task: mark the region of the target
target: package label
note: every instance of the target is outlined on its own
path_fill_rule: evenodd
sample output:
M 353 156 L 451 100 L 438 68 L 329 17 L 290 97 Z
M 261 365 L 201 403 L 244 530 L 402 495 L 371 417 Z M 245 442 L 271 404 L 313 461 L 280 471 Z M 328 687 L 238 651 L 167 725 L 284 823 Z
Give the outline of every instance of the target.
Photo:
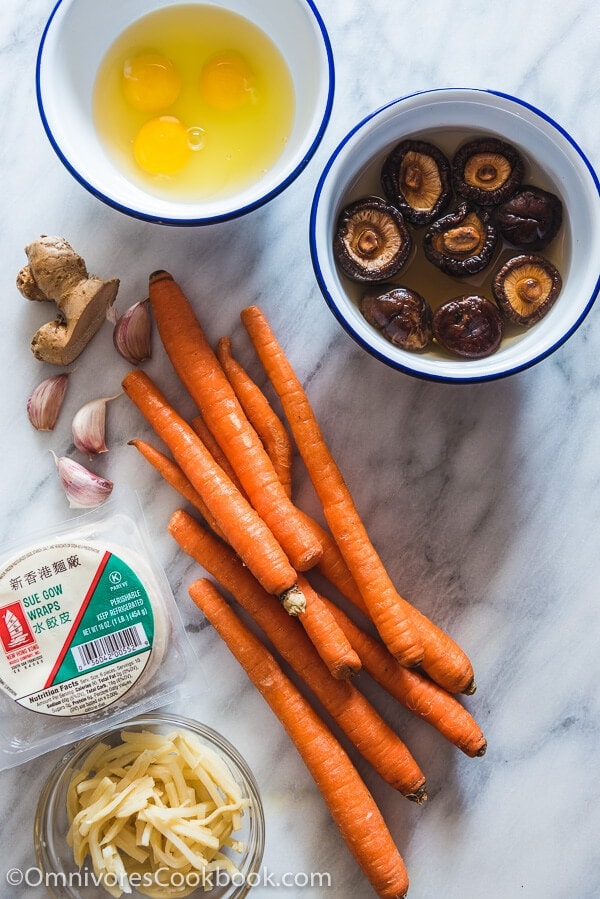
M 139 678 L 149 661 L 153 646 L 155 621 L 150 597 L 141 579 L 126 561 L 99 543 L 73 543 L 66 541 L 36 546 L 4 566 L 0 573 L 0 688 L 22 706 L 46 714 L 65 716 L 80 715 L 106 707 L 126 693 Z

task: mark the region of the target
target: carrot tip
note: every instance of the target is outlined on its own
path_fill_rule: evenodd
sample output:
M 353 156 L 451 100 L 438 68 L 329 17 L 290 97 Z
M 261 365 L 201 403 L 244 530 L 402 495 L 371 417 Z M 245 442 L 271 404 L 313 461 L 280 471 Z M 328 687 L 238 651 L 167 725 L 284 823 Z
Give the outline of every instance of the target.
M 349 680 L 355 676 L 361 669 L 361 667 L 345 663 L 337 667 L 333 667 L 330 669 L 333 676 L 337 680 Z
M 289 615 L 296 616 L 306 611 L 306 598 L 303 593 L 297 585 L 294 585 L 281 594 L 279 598 L 284 608 Z
M 405 798 L 419 805 L 424 804 L 428 798 L 425 785 L 424 783 L 420 788 L 413 793 L 405 794 Z
M 160 269 L 152 272 L 149 277 L 149 282 L 154 282 L 162 280 L 174 280 L 171 274 L 165 270 Z
M 483 743 L 483 744 L 477 752 L 476 751 L 475 757 L 482 757 L 486 754 L 487 746 L 487 741 Z
M 476 682 L 472 679 L 467 686 L 462 692 L 464 694 L 469 696 L 474 694 L 476 692 L 477 686 Z

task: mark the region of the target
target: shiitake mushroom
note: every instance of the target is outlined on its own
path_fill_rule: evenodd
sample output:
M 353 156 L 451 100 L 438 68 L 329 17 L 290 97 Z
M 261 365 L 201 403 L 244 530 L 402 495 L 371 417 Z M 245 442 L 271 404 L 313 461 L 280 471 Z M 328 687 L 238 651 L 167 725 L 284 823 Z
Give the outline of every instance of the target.
M 477 204 L 487 206 L 500 204 L 510 197 L 520 185 L 524 176 L 524 161 L 520 153 L 513 145 L 501 140 L 489 137 L 471 140 L 458 149 L 452 160 L 452 174 L 455 190 L 460 196 Z
M 432 339 L 432 310 L 428 303 L 419 293 L 404 286 L 382 285 L 367 289 L 361 297 L 360 308 L 363 315 L 368 322 L 383 333 L 390 342 L 404 349 L 417 350 L 425 348 Z
M 470 358 L 485 358 L 497 350 L 501 342 L 503 334 L 503 319 L 496 305 L 485 297 L 478 295 L 464 295 L 450 299 L 435 310 L 432 321 L 433 335 L 437 342 L 447 350 L 459 356 Z
M 409 257 L 413 243 L 411 235 L 399 210 L 379 197 L 367 197 L 355 201 L 343 208 L 338 218 L 333 244 L 334 252 L 339 265 L 346 275 L 357 281 L 379 281 L 388 279 L 398 273 Z
M 463 357 L 482 358 L 496 351 L 502 340 L 505 320 L 529 328 L 549 311 L 563 286 L 560 274 L 552 262 L 534 252 L 545 248 L 559 233 L 563 219 L 563 206 L 558 196 L 531 184 L 522 184 L 525 168 L 522 156 L 514 145 L 489 136 L 468 141 L 454 154 L 451 164 L 439 148 L 425 140 L 405 140 L 396 145 L 386 158 L 379 174 L 385 198 L 367 197 L 348 204 L 339 215 L 333 245 L 340 270 L 357 282 L 379 282 L 360 297 L 360 309 L 367 321 L 393 343 L 406 349 L 421 350 L 433 340 L 449 351 Z M 427 258 L 449 276 L 468 276 L 482 271 L 493 259 L 501 239 L 524 252 L 508 260 L 491 279 L 495 303 L 480 295 L 458 296 L 443 303 L 434 313 L 421 295 L 404 287 L 380 283 L 396 275 L 410 258 L 414 239 L 406 223 L 416 226 L 428 225 L 422 247 Z M 446 213 L 455 191 L 455 209 Z
M 461 203 L 458 208 L 432 223 L 427 230 L 423 239 L 423 247 L 426 258 L 446 274 L 457 276 L 466 276 L 475 274 L 483 270 L 491 261 L 498 245 L 499 238 L 497 230 L 486 213 L 481 213 L 466 203 Z
M 523 185 L 507 200 L 498 207 L 496 218 L 498 227 L 503 239 L 520 248 L 530 250 L 540 250 L 547 246 L 557 235 L 561 227 L 563 214 L 562 202 L 555 194 L 532 185 Z
M 425 225 L 441 215 L 447 206 L 452 195 L 450 163 L 442 151 L 428 141 L 407 139 L 396 145 L 386 158 L 381 168 L 381 184 L 388 200 L 399 208 L 407 222 L 417 225 Z
M 507 319 L 522 326 L 528 327 L 539 321 L 550 309 L 556 300 L 562 287 L 562 278 L 557 268 L 545 257 L 533 254 L 521 254 L 511 258 L 497 271 L 492 283 L 493 296 Z

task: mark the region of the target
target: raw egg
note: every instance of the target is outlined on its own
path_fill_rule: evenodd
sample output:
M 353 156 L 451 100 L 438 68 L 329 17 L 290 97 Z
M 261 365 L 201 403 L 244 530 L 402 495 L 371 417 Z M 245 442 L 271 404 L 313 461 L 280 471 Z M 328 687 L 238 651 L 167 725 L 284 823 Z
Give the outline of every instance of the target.
M 151 119 L 144 123 L 136 135 L 133 147 L 135 159 L 141 169 L 153 175 L 172 175 L 180 171 L 187 163 L 191 154 L 187 130 L 178 118 L 171 116 L 159 116 Z
M 262 179 L 284 151 L 295 120 L 295 96 L 291 74 L 279 50 L 265 32 L 243 16 L 217 6 L 197 2 L 169 4 L 136 20 L 118 37 L 101 62 L 95 81 L 93 102 L 95 127 L 109 157 L 131 182 L 156 196 L 192 201 L 228 196 Z
M 181 89 L 181 78 L 173 62 L 159 53 L 143 53 L 126 59 L 123 68 L 122 85 L 124 95 L 127 101 L 134 109 L 146 112 L 156 112 L 169 107 L 176 101 Z
M 257 99 L 253 73 L 247 62 L 238 54 L 230 52 L 225 52 L 215 56 L 206 62 L 202 69 L 200 80 L 200 89 L 203 97 L 213 108 L 221 110 L 234 110 L 245 104 Z

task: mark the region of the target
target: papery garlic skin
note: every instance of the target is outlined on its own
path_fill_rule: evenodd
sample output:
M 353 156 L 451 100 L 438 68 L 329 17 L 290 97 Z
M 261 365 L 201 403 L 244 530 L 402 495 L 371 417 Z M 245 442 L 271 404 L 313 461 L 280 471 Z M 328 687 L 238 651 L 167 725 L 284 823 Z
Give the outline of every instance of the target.
M 26 407 L 28 416 L 31 423 L 37 430 L 50 431 L 55 427 L 67 387 L 69 372 L 49 377 L 38 384 L 28 398 Z
M 109 451 L 106 442 L 106 404 L 119 395 L 99 398 L 89 401 L 76 412 L 72 422 L 72 434 L 75 447 L 90 458 L 94 456 Z
M 60 480 L 71 508 L 93 508 L 99 506 L 111 495 L 114 485 L 112 481 L 99 477 L 79 463 L 67 457 L 58 457 L 52 452 Z
M 134 304 L 116 320 L 113 332 L 113 343 L 118 352 L 129 362 L 134 366 L 151 357 L 151 347 L 152 319 L 149 298 Z

